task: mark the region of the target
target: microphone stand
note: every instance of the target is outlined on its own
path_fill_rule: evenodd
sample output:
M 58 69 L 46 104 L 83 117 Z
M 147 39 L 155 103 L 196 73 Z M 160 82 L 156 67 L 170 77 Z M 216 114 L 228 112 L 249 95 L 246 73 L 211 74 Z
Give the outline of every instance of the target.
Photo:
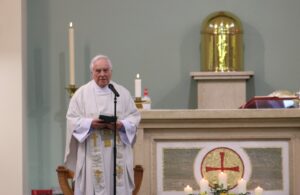
M 114 172 L 113 174 L 114 180 L 113 184 L 114 188 L 114 193 L 112 194 L 116 195 L 116 179 L 117 175 L 116 170 L 117 167 L 116 162 L 117 153 L 116 142 L 116 138 L 117 122 L 117 112 L 116 114 L 117 106 L 117 97 L 115 93 L 114 98 L 114 131 L 113 129 L 114 135 L 114 144 L 113 148 L 114 160 L 114 164 L 113 162 L 114 168 Z

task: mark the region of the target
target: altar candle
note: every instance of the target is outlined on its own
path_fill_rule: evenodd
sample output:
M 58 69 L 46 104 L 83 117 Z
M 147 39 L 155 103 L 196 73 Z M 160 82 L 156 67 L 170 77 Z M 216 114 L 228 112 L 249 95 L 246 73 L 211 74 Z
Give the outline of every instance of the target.
M 238 183 L 238 192 L 244 194 L 246 194 L 246 187 L 247 183 L 243 178 L 239 180 Z
M 222 186 L 222 189 L 227 189 L 227 174 L 223 172 L 220 172 L 218 175 L 218 181 L 220 186 Z
M 254 193 L 255 191 L 255 195 L 262 195 L 263 193 L 263 189 L 262 188 L 258 186 L 259 187 L 255 188 Z
M 135 84 L 135 97 L 141 97 L 141 82 L 140 75 L 138 74 L 136 75 Z
M 188 185 L 184 188 L 184 191 L 186 195 L 191 194 L 193 193 L 193 189 Z
M 72 22 L 70 22 L 69 25 L 69 32 L 68 30 L 69 38 L 69 71 L 70 83 L 71 85 L 75 85 L 75 76 L 74 72 L 75 68 L 74 51 L 75 50 L 74 45 L 74 30 Z
M 203 178 L 200 180 L 200 193 L 204 193 L 209 191 L 209 185 L 207 180 Z

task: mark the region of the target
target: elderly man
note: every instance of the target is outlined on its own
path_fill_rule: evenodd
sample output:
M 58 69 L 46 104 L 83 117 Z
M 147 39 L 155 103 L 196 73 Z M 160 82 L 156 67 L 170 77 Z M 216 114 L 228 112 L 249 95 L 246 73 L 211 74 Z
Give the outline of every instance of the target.
M 115 95 L 107 85 L 112 84 L 120 96 L 117 98 L 116 147 L 117 151 L 116 160 L 116 191 L 118 195 L 131 195 L 134 187 L 133 168 L 133 160 L 132 147 L 135 140 L 136 133 L 140 118 L 140 114 L 136 108 L 132 98 L 128 90 L 115 82 L 111 81 L 112 73 L 112 65 L 110 60 L 107 56 L 99 55 L 91 59 L 90 68 L 92 76 L 92 80 L 78 89 L 71 99 L 66 117 L 67 119 L 67 129 L 65 159 L 65 165 L 75 172 L 75 195 L 109 195 L 113 194 L 114 185 L 114 162 L 113 147 L 114 136 L 113 138 L 114 123 L 108 123 L 99 118 L 99 115 L 114 115 L 114 99 Z

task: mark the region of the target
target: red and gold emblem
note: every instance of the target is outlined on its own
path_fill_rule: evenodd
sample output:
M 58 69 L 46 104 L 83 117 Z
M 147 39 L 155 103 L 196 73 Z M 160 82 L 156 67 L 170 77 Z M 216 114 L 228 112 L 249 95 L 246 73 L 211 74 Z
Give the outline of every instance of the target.
M 230 189 L 234 188 L 237 184 L 239 179 L 243 178 L 244 172 L 244 165 L 243 161 L 239 155 L 238 153 L 231 149 L 226 147 L 220 147 L 212 150 L 208 152 L 207 153 L 203 158 L 200 169 L 202 177 L 202 178 L 206 178 L 209 182 L 209 185 L 213 187 L 215 185 L 214 184 L 218 183 L 218 173 L 220 172 L 224 172 L 227 174 L 228 178 L 228 185 L 229 189 Z

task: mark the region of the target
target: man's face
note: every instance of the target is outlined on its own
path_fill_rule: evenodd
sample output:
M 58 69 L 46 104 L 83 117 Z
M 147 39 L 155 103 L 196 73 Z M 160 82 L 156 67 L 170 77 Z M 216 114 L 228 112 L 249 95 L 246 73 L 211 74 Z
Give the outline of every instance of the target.
M 107 59 L 103 58 L 101 58 L 94 63 L 92 71 L 92 75 L 93 81 L 94 79 L 97 84 L 97 85 L 103 88 L 104 87 L 109 84 L 110 81 L 112 76 L 112 70 L 111 70 L 108 62 Z

